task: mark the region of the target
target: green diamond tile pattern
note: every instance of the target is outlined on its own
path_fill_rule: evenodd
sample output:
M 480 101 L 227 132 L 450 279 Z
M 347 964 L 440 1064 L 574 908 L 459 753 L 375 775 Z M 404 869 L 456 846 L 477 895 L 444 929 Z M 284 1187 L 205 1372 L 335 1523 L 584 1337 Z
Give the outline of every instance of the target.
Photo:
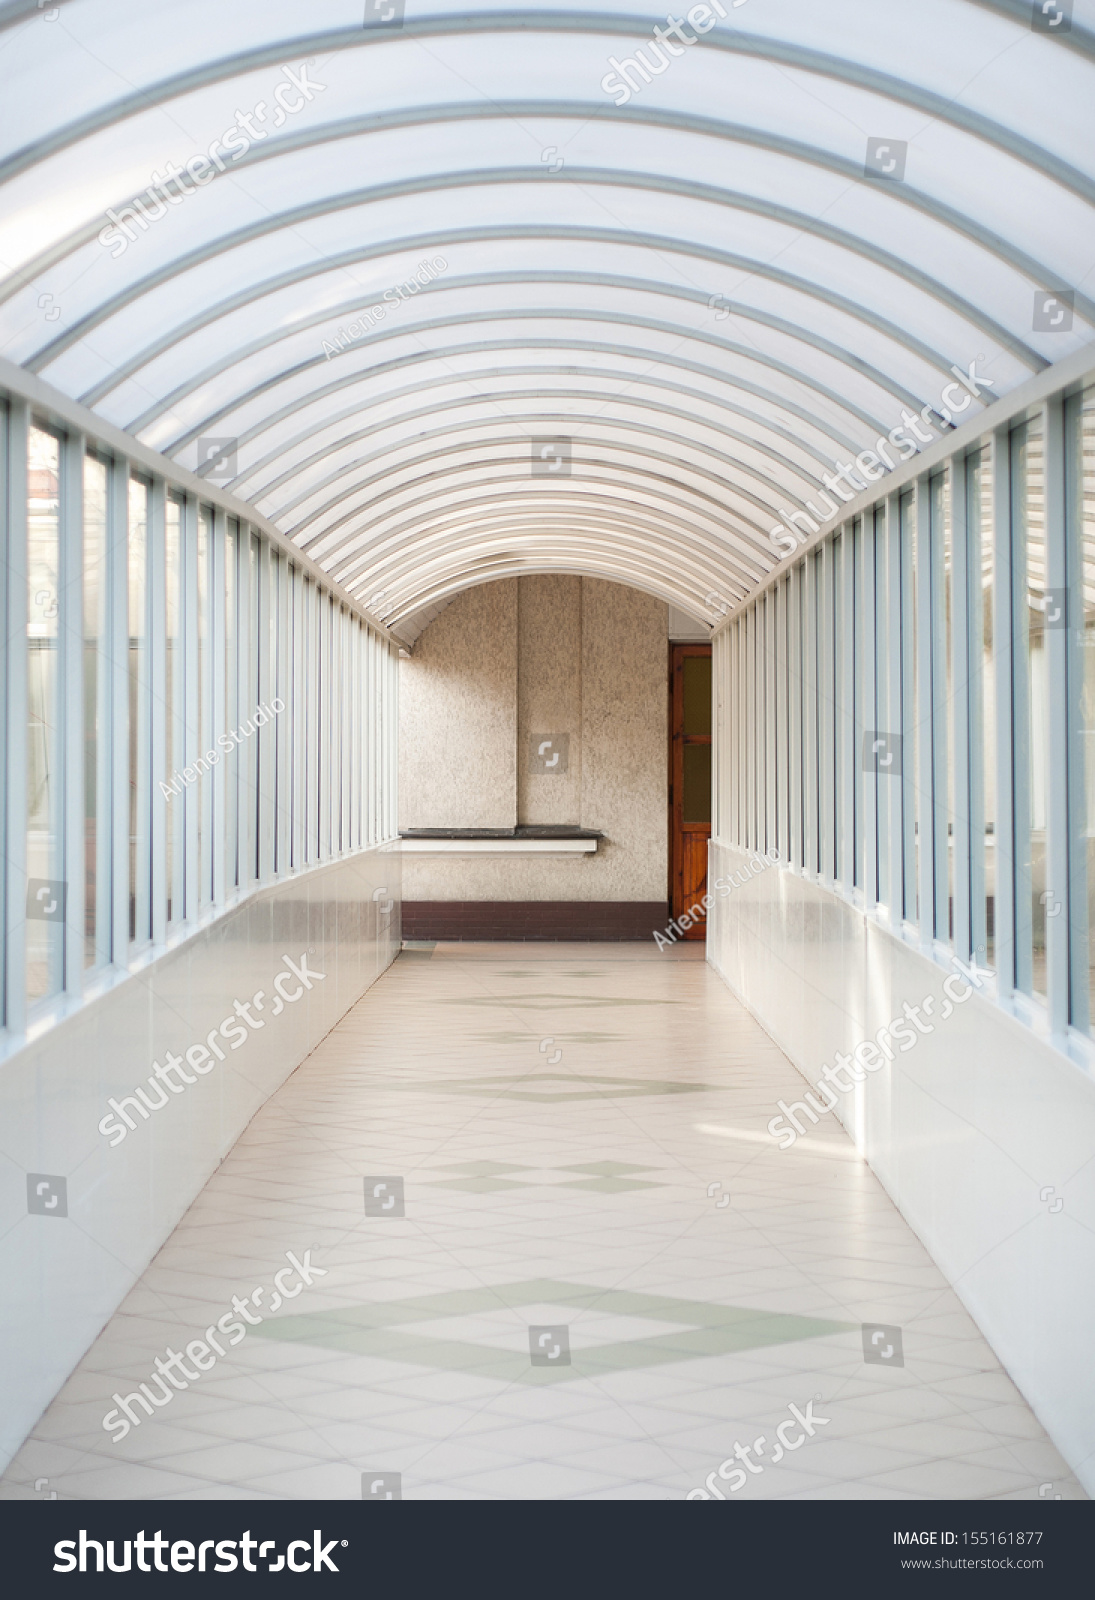
M 536 1186 L 532 1181 L 513 1180 L 485 1175 L 448 1179 L 428 1180 L 425 1186 L 431 1188 L 440 1188 L 468 1193 L 490 1193 L 520 1189 L 526 1189 Z
M 256 1114 L 0 1478 L 0 1499 L 42 1500 L 41 1479 L 63 1500 L 360 1499 L 362 1471 L 401 1472 L 404 1499 L 685 1499 L 741 1441 L 771 1436 L 789 1406 L 815 1399 L 830 1424 L 792 1456 L 751 1477 L 736 1499 L 1002 1499 L 1086 1496 L 957 1297 L 835 1119 L 785 1152 L 765 1132 L 777 1100 L 800 1098 L 804 1081 L 706 963 L 640 947 L 439 947 L 404 953 Z M 119 1441 L 107 1440 L 102 1418 L 149 1376 L 168 1346 L 182 1350 L 261 1283 L 263 1318 L 206 1373 Z M 408 1199 L 401 1221 L 364 1214 L 362 1175 L 402 1174 Z M 902 1328 L 904 1368 L 864 1362 L 863 1324 Z M 323 1274 L 274 1311 L 269 1291 L 290 1250 Z M 531 1365 L 529 1328 L 567 1327 L 572 1365 Z M 552 1064 L 539 1047 L 548 1032 L 564 1056 Z
M 453 1163 L 444 1163 L 438 1170 L 464 1174 L 470 1177 L 498 1177 L 504 1174 L 531 1170 L 527 1164 L 518 1164 L 487 1159 Z
M 614 1194 L 637 1190 L 665 1187 L 655 1182 L 635 1180 L 605 1176 L 603 1177 L 593 1177 L 565 1182 L 560 1187 L 586 1190 L 606 1194 Z
M 563 1166 L 558 1170 L 576 1172 L 602 1178 L 620 1178 L 628 1174 L 659 1169 L 648 1166 L 611 1160 L 602 1161 Z
M 279 1317 L 263 1323 L 253 1332 L 264 1339 L 318 1346 L 352 1355 L 466 1373 L 507 1383 L 553 1384 L 838 1335 L 860 1337 L 858 1324 L 544 1279 L 537 1279 L 366 1305 Z M 605 1344 L 582 1350 L 579 1323 L 571 1329 L 571 1366 L 563 1368 L 532 1367 L 527 1350 L 524 1327 L 515 1322 L 512 1353 L 455 1339 L 435 1339 L 413 1327 L 437 1319 L 547 1303 L 627 1317 L 643 1317 L 680 1325 L 675 1333 Z

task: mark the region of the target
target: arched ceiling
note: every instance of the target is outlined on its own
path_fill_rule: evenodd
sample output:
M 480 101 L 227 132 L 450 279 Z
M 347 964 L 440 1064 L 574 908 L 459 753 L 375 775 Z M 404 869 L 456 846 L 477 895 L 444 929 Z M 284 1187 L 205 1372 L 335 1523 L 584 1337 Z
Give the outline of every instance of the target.
M 116 425 L 250 502 L 406 640 L 458 590 L 490 578 L 552 569 L 631 582 L 712 623 L 776 564 L 770 529 L 817 497 L 822 477 L 901 423 L 902 409 L 940 411 L 954 365 L 994 380 L 965 416 L 1092 339 L 1095 308 L 1088 296 L 1095 242 L 1095 3 L 1016 0 L 722 0 L 668 32 L 674 13 L 623 6 L 461 9 L 435 0 L 62 0 L 0 4 L 5 113 L 0 151 L 0 350 Z M 1072 290 L 1071 326 L 1036 327 L 1035 295 Z M 625 102 L 607 73 L 639 49 L 648 67 Z M 869 159 L 872 140 L 904 160 L 886 176 Z M 209 462 L 210 439 L 235 445 Z

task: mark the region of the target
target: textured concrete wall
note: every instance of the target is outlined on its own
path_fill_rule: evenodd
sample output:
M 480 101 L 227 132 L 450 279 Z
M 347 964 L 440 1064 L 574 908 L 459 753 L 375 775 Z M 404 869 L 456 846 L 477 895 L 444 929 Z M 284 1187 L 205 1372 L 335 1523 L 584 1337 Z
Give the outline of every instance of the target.
M 516 773 L 518 580 L 504 580 L 468 590 L 438 615 L 420 637 L 413 658 L 400 660 L 399 827 L 513 827 L 517 820 Z
M 523 824 L 579 824 L 581 814 L 582 774 L 582 579 L 564 575 L 536 575 L 518 580 L 518 815 Z M 532 742 L 554 734 L 569 735 L 567 771 L 553 775 L 530 771 L 529 753 Z
M 405 900 L 532 900 L 659 901 L 667 896 L 667 607 L 639 591 L 598 580 L 539 575 L 481 586 L 459 597 L 424 630 L 412 659 L 400 662 L 400 827 L 511 826 L 515 823 L 567 823 L 601 830 L 608 836 L 593 857 L 406 858 L 402 869 Z M 568 735 L 567 771 L 548 775 L 529 771 L 532 736 L 561 735 Z

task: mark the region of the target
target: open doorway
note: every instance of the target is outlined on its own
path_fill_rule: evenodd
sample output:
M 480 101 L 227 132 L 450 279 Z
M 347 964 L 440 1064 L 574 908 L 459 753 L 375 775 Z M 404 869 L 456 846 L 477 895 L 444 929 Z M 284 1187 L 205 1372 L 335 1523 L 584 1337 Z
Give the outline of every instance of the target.
M 711 645 L 698 643 L 683 643 L 670 645 L 669 731 L 670 735 L 669 806 L 669 895 L 674 919 L 688 912 L 701 901 L 706 891 L 708 843 L 711 831 L 712 723 Z M 705 938 L 706 919 L 701 906 L 683 936 L 689 939 Z

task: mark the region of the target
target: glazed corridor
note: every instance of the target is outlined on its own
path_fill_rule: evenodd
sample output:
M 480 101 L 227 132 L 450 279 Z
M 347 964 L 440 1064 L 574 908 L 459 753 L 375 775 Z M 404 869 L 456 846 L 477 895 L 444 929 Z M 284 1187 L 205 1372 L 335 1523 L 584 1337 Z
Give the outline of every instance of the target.
M 764 1130 L 777 1100 L 801 1095 L 802 1079 L 702 959 L 702 947 L 440 946 L 406 951 L 262 1109 L 110 1321 L 15 1458 L 2 1484 L 5 1497 L 35 1497 L 34 1480 L 63 1483 L 65 1498 L 454 1498 L 681 1499 L 728 1463 L 714 1486 L 729 1498 L 1037 1498 L 1041 1484 L 1069 1499 L 1083 1494 L 941 1274 L 834 1120 L 781 1153 Z M 102 1420 L 154 1373 L 155 1358 L 198 1338 L 258 1285 L 266 1288 L 224 1355 L 153 1414 L 130 1401 L 136 1424 L 116 1445 Z M 292 1298 L 269 1313 L 276 1277 Z M 283 1270 L 290 1251 L 310 1282 Z

